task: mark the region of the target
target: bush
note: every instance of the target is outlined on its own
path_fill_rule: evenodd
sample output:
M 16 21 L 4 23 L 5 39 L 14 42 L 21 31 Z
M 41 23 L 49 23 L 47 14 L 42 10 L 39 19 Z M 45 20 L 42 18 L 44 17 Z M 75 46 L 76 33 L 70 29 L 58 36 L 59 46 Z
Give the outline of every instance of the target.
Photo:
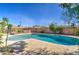
M 57 26 L 53 24 L 51 24 L 50 26 L 49 24 L 49 29 L 55 33 L 56 33 L 57 29 Z
M 4 43 L 2 41 L 2 39 L 3 33 L 0 33 L 0 44 Z
M 76 33 L 77 36 L 79 36 L 79 30 L 77 30 Z
M 49 26 L 49 29 L 53 31 L 55 33 L 57 33 L 62 34 L 64 27 L 63 26 L 59 26 L 52 24 Z
M 18 33 L 22 33 L 24 31 L 20 28 L 16 28 L 15 31 Z
M 4 33 L 0 33 L 0 38 L 2 38 L 3 34 Z
M 64 27 L 60 26 L 58 26 L 56 30 L 57 30 L 59 34 L 62 34 L 63 32 Z

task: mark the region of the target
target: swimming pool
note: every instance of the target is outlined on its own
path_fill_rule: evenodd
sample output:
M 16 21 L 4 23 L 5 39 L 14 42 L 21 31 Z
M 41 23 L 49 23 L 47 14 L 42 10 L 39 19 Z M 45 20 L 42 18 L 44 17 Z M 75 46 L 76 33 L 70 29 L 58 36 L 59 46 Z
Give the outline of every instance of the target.
M 48 42 L 57 44 L 68 45 L 79 45 L 79 39 L 70 37 L 57 35 L 47 34 L 24 34 L 22 35 L 18 35 L 14 36 L 16 35 L 9 37 L 10 42 L 11 41 L 19 41 L 31 38 L 34 38 L 39 40 Z

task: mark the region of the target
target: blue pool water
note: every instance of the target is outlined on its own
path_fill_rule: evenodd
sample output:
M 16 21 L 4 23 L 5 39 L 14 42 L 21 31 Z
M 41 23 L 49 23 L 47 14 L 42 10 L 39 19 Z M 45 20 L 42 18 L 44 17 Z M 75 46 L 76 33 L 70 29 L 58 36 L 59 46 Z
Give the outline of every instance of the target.
M 57 44 L 68 45 L 79 45 L 79 39 L 74 38 L 70 37 L 62 36 L 49 34 L 25 34 L 21 35 L 18 35 L 9 37 L 9 40 L 12 41 L 19 41 L 24 40 L 29 38 L 33 38 L 44 41 Z

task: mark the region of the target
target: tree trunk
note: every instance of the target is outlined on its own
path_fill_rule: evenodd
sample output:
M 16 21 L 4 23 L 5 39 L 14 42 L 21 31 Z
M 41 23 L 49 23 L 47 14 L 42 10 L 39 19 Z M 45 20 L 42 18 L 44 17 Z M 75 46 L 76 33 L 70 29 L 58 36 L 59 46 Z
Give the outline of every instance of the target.
M 7 36 L 6 34 L 6 40 L 5 45 L 6 43 L 5 48 L 6 46 L 6 52 L 8 52 L 8 48 L 7 44 L 8 36 L 9 31 L 8 26 L 8 21 L 7 23 L 7 34 L 6 32 Z
M 6 52 L 8 52 L 7 40 L 8 40 L 8 30 L 7 32 L 6 43 L 5 42 L 6 46 Z

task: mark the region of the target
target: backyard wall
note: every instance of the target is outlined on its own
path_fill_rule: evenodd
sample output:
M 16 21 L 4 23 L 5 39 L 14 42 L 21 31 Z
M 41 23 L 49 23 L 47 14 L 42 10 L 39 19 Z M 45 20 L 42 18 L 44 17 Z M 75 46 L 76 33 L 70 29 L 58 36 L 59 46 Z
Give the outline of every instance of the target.
M 63 34 L 72 35 L 74 35 L 74 30 L 71 28 L 66 28 L 63 30 Z

